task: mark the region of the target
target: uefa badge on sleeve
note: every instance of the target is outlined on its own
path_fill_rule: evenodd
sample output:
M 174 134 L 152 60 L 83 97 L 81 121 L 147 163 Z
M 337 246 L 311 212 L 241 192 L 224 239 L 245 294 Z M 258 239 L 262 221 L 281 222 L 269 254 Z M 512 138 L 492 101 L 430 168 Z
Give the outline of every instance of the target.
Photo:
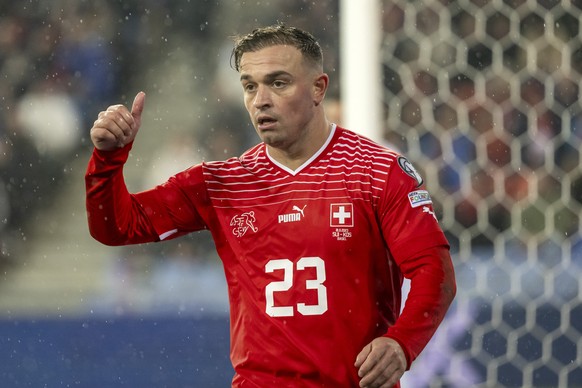
M 408 175 L 417 182 L 417 187 L 419 187 L 423 184 L 423 180 L 421 176 L 411 163 L 404 157 L 400 156 L 397 161 L 401 169 Z

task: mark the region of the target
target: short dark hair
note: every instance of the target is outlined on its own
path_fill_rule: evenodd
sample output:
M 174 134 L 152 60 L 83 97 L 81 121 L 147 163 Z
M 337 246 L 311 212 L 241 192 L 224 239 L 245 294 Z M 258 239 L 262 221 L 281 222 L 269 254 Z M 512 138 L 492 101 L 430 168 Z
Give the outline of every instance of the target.
M 241 35 L 233 37 L 235 45 L 232 51 L 231 58 L 231 64 L 237 72 L 240 70 L 240 61 L 243 54 L 247 52 L 253 52 L 268 47 L 278 45 L 289 45 L 299 49 L 304 58 L 311 61 L 315 64 L 321 66 L 323 65 L 323 56 L 321 47 L 313 35 L 305 31 L 295 27 L 288 27 L 283 24 L 279 24 L 257 28 L 245 35 Z

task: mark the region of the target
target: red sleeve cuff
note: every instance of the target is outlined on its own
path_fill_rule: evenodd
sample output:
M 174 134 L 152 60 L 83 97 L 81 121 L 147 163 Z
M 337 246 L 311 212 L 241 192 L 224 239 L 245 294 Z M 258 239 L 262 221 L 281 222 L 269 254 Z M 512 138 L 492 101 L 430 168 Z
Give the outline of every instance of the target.
M 395 340 L 399 344 L 403 351 L 405 356 L 407 365 L 406 370 L 409 370 L 411 366 L 412 360 L 411 354 L 410 353 L 408 349 L 404 344 L 406 343 L 399 338 L 387 333 L 384 337 L 389 338 Z

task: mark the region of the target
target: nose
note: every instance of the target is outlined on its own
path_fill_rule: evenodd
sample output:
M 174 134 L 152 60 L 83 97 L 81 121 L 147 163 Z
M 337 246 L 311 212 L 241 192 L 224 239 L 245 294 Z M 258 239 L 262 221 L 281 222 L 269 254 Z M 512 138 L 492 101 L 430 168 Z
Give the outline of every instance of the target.
M 256 109 L 262 109 L 271 106 L 271 98 L 268 86 L 260 85 L 257 88 L 253 101 L 253 104 Z

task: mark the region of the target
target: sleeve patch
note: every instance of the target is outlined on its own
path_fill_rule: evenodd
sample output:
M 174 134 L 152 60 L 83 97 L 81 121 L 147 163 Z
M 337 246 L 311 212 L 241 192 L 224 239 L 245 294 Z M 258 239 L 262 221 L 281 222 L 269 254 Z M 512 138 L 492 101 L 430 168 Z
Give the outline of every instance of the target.
M 409 161 L 404 157 L 400 156 L 397 160 L 398 164 L 403 171 L 417 182 L 417 187 L 419 187 L 423 184 L 423 180 L 419 173 L 417 171 Z
M 410 202 L 412 208 L 415 208 L 419 206 L 430 204 L 432 204 L 432 200 L 427 190 L 418 190 L 409 193 L 408 198 Z

